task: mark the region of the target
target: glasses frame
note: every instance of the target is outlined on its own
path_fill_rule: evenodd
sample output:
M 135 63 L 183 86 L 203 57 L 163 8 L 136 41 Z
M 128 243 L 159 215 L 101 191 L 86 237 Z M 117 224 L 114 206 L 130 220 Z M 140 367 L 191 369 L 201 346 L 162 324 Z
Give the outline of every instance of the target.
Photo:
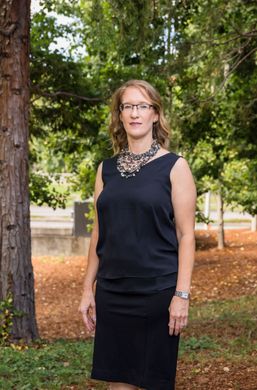
M 137 109 L 137 112 L 143 112 L 139 109 L 138 105 L 139 106 L 143 105 L 148 106 L 148 110 L 150 110 L 153 106 L 154 108 L 154 105 L 147 103 L 142 103 L 136 104 L 124 103 L 126 104 L 130 106 L 131 106 L 129 110 L 127 111 L 129 112 L 133 112 L 134 107 L 138 108 Z M 120 104 L 119 107 L 120 112 L 124 112 L 124 104 Z M 126 110 L 125 112 L 127 112 Z

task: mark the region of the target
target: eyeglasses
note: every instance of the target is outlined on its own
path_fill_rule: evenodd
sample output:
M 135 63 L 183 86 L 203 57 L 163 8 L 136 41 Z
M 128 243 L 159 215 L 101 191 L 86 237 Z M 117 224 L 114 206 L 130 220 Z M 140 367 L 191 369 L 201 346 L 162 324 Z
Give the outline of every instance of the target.
M 152 109 L 153 105 L 146 103 L 134 104 L 124 103 L 126 104 L 121 104 L 119 107 L 120 111 L 128 112 L 128 113 L 132 112 L 134 107 L 136 107 L 138 112 L 142 112 L 141 113 L 148 111 L 151 107 Z

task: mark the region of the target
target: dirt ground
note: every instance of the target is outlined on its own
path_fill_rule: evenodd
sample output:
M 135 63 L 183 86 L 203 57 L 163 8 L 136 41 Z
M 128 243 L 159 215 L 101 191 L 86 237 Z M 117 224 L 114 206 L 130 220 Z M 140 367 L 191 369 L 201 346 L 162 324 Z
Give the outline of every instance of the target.
M 197 249 L 195 266 L 193 276 L 191 305 L 203 302 L 221 299 L 228 299 L 242 295 L 252 295 L 257 293 L 257 233 L 253 233 L 248 230 L 233 230 L 225 232 L 226 247 L 223 251 L 216 248 L 216 233 L 212 231 L 197 231 L 196 235 L 197 241 Z M 40 257 L 33 259 L 33 264 L 35 276 L 36 306 L 37 319 L 41 338 L 48 339 L 62 338 L 83 339 L 94 336 L 87 333 L 83 323 L 78 309 L 86 267 L 86 257 Z M 187 365 L 179 362 L 178 369 L 177 390 L 183 390 L 199 389 L 204 390 L 224 389 L 229 390 L 257 390 L 257 369 L 251 365 L 240 363 L 227 366 L 226 361 L 216 359 L 214 363 L 206 367 L 199 362 L 194 363 L 194 379 L 190 374 Z

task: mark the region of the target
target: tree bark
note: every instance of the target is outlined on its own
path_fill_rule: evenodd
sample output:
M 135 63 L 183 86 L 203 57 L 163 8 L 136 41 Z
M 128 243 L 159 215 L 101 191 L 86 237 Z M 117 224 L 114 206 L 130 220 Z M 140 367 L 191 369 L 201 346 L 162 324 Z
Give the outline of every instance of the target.
M 221 188 L 220 188 L 217 195 L 217 206 L 218 224 L 218 249 L 223 249 L 224 247 L 224 215 L 223 200 Z
M 35 315 L 34 286 L 33 268 L 31 261 L 31 239 L 28 179 L 29 174 L 28 151 L 28 125 L 29 103 L 29 38 L 30 16 L 30 0 L 0 0 L 0 223 L 0 300 L 5 299 L 8 293 L 12 292 L 15 308 L 24 314 L 20 317 L 14 317 L 12 333 L 12 338 L 16 340 L 21 339 L 29 341 L 38 337 L 38 333 Z
M 257 230 L 257 215 L 253 216 L 252 215 L 251 222 L 251 230 L 252 232 L 256 232 Z
M 204 217 L 209 219 L 210 217 L 210 205 L 211 195 L 211 191 L 209 191 L 205 193 L 205 198 L 204 213 Z M 205 230 L 208 230 L 209 228 L 209 223 L 205 223 Z

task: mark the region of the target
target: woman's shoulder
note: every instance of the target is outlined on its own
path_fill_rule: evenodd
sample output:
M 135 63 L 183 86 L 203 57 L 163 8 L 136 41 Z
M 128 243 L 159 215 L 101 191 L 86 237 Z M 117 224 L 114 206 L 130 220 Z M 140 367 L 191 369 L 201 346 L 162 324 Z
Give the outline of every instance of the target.
M 185 181 L 190 180 L 190 182 L 193 176 L 192 175 L 191 169 L 187 160 L 182 156 L 178 154 L 175 154 L 176 157 L 177 155 L 177 159 L 170 173 L 170 179 L 173 184 L 177 182 Z
M 101 161 L 103 162 L 101 163 L 115 162 L 117 160 L 118 154 L 116 154 L 109 157 L 107 157 Z
M 103 165 L 108 165 L 108 164 L 116 162 L 118 154 L 117 156 L 117 154 L 109 157 L 107 157 L 105 158 L 100 161 L 98 165 L 98 168 L 101 169 L 103 168 Z
M 98 165 L 98 174 L 104 179 L 106 176 L 111 174 L 111 175 L 115 172 L 116 166 L 117 155 L 109 157 L 103 159 Z
M 182 155 L 173 151 L 172 151 L 162 148 L 159 154 L 159 158 L 160 157 L 167 155 L 167 159 L 168 157 L 172 164 L 172 166 L 176 164 L 178 160 L 180 160 L 184 159 Z M 158 156 L 157 157 L 158 159 Z
M 160 156 L 167 154 L 168 154 L 175 157 L 181 157 L 183 156 L 179 153 L 177 153 L 171 150 L 166 149 L 162 147 L 161 146 L 161 150 L 160 148 L 158 155 L 159 153 L 159 157 Z

